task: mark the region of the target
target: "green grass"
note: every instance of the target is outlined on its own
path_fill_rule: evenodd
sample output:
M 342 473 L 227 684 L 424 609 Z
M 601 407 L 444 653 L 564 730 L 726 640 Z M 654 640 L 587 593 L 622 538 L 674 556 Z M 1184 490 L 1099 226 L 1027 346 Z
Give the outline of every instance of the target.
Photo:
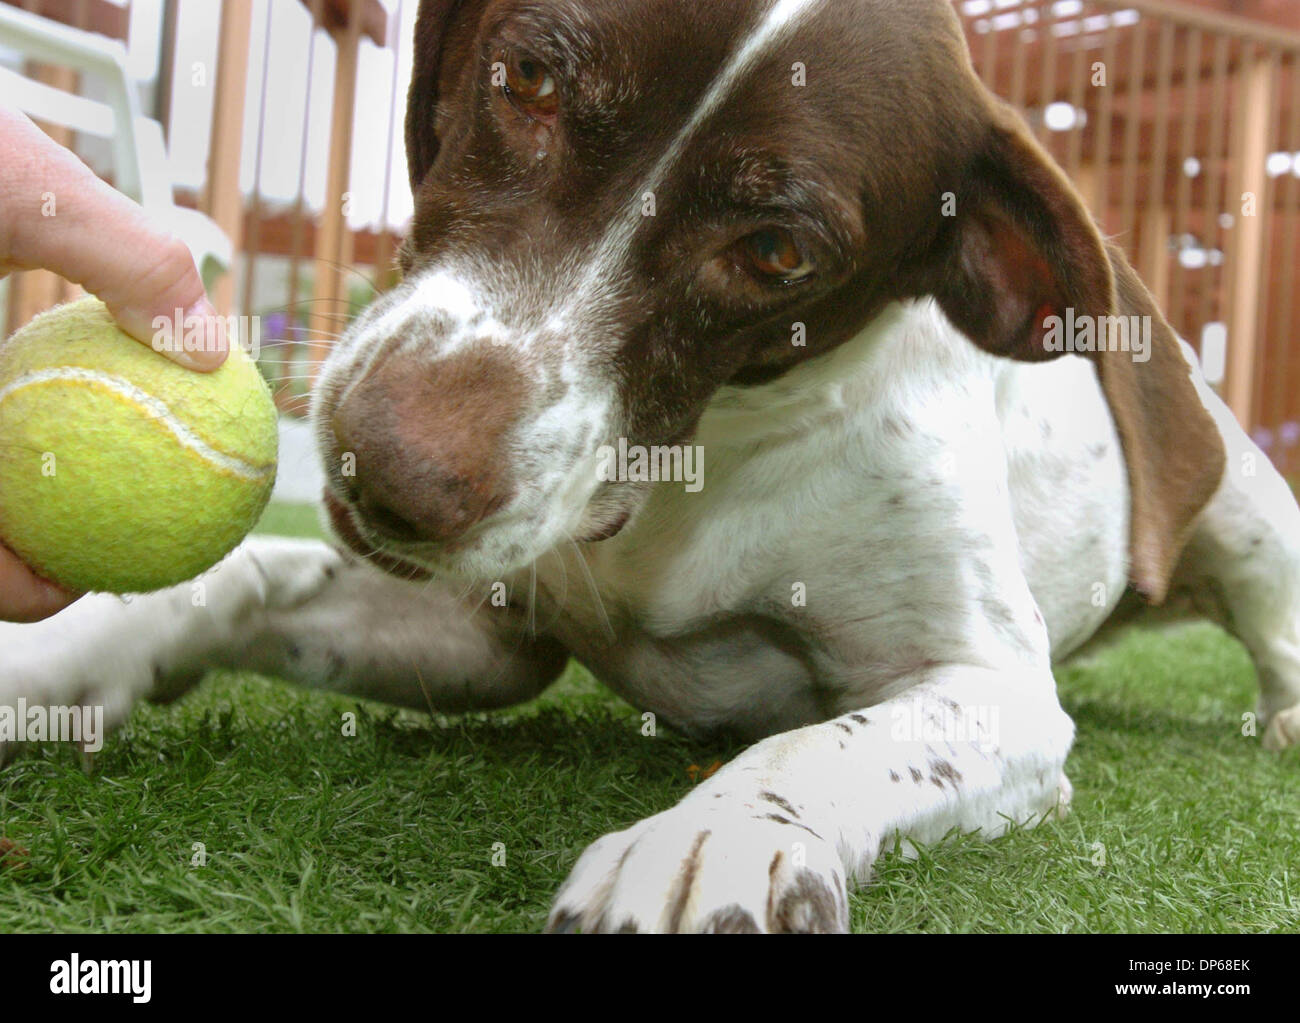
M 542 926 L 550 898 L 585 843 L 670 805 L 692 788 L 688 766 L 726 759 L 737 751 L 669 736 L 641 737 L 639 715 L 574 667 L 537 703 L 509 713 L 435 719 L 293 688 L 249 675 L 218 673 L 193 695 L 169 707 L 142 707 L 97 757 L 90 775 L 67 747 L 30 749 L 0 774 L 0 832 L 31 851 L 25 869 L 0 868 L 0 931 L 532 931 Z M 1080 731 L 1068 768 L 1076 790 L 1072 817 L 990 843 L 955 837 L 908 860 L 891 852 L 881 861 L 874 884 L 853 897 L 854 929 L 877 931 L 1295 931 L 1300 924 L 1300 755 L 1272 756 L 1241 734 L 1241 718 L 1254 704 L 1253 672 L 1241 648 L 1214 629 L 1197 627 L 1170 634 L 1138 633 L 1094 663 L 1061 672 L 1062 696 Z M 275 507 L 264 524 L 301 533 L 314 533 L 314 514 Z M 355 738 L 340 734 L 347 712 L 358 715 Z M 206 865 L 191 866 L 194 842 L 206 847 Z M 504 846 L 505 866 L 491 863 L 495 844 Z
M 316 506 L 279 503 L 273 503 L 268 506 L 254 532 L 262 534 L 295 537 L 319 537 L 323 535 L 320 524 L 320 511 Z

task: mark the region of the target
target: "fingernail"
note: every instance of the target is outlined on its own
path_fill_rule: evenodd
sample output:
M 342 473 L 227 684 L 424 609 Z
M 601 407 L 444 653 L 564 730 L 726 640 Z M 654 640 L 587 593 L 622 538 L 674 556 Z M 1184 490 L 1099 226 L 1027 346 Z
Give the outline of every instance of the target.
M 127 333 L 143 343 L 153 346 L 156 333 L 153 321 L 143 314 L 131 309 L 115 310 L 115 317 L 120 327 Z
M 61 586 L 42 576 L 35 576 L 36 582 L 44 594 L 53 600 L 72 601 L 85 594 L 75 593 Z
M 186 368 L 202 372 L 209 372 L 217 369 L 227 360 L 229 348 L 224 322 L 206 297 L 187 309 L 184 315 L 187 339 L 189 335 L 188 327 L 196 321 L 203 321 L 202 341 L 197 350 L 192 351 L 180 346 L 178 350 L 170 354 L 174 361 Z
M 74 594 L 38 576 L 37 582 L 38 600 L 41 614 L 55 614 L 79 600 L 82 594 Z

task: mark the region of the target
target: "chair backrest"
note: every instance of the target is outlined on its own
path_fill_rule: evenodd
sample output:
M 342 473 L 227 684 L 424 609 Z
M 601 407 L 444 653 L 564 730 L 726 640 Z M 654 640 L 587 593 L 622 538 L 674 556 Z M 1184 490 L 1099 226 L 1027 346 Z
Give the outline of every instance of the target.
M 94 74 L 106 87 L 102 102 L 73 94 L 0 67 L 0 94 L 7 104 L 13 105 L 35 119 L 111 141 L 114 158 L 115 187 L 144 204 L 163 197 L 146 195 L 156 187 L 146 188 L 138 142 L 138 121 L 142 120 L 139 100 L 127 73 L 125 48 L 121 43 L 0 3 L 0 47 L 16 51 L 29 60 Z M 170 202 L 170 187 L 165 201 Z

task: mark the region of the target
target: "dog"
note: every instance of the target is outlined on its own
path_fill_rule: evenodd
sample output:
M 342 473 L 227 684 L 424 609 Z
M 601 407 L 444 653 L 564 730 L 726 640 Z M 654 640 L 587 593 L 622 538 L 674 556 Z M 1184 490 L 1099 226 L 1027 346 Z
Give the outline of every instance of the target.
M 405 130 L 416 217 L 400 256 L 403 281 L 360 315 L 325 363 L 312 412 L 329 478 L 325 505 L 338 545 L 254 539 L 194 585 L 130 600 L 92 596 L 40 626 L 3 626 L 0 703 L 95 704 L 120 723 L 138 698 L 175 699 L 216 666 L 264 672 L 318 688 L 448 713 L 504 707 L 534 698 L 575 658 L 640 710 L 689 734 L 729 733 L 754 743 L 674 807 L 591 844 L 556 897 L 547 927 L 556 931 L 845 932 L 850 884 L 865 882 L 884 843 L 936 841 L 955 828 L 990 836 L 1067 811 L 1073 724 L 1059 703 L 1052 668 L 1122 624 L 1186 614 L 1218 620 L 1245 644 L 1258 670 L 1263 742 L 1278 749 L 1300 742 L 1300 512 L 1288 487 L 1209 387 L 1120 251 L 1104 241 L 1077 194 L 1013 112 L 979 83 L 948 0 L 423 0 Z M 1133 319 L 1146 329 L 1123 343 L 1063 343 L 1060 325 Z M 700 486 L 652 477 L 684 469 L 691 453 Z

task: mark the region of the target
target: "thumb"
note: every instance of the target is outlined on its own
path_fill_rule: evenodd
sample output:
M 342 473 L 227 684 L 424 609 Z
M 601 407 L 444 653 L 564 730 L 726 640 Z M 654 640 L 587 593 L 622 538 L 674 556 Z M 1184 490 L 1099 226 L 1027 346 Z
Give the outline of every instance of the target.
M 187 368 L 203 371 L 215 370 L 224 362 L 229 348 L 223 322 L 207 297 L 189 249 L 179 239 L 157 228 L 138 207 L 123 219 L 122 232 L 127 257 L 111 264 L 95 262 L 87 268 L 83 285 L 102 300 L 124 331 Z
M 75 600 L 75 596 L 38 577 L 21 561 L 5 547 L 0 546 L 0 621 L 33 622 L 52 616 Z
M 189 368 L 211 370 L 224 363 L 228 348 L 223 325 L 209 302 L 189 249 L 155 217 L 95 176 L 73 153 L 56 144 L 25 117 L 0 108 L 0 150 L 7 159 L 0 169 L 0 184 L 6 186 L 0 204 L 10 239 L 7 261 L 21 267 L 44 267 L 78 284 L 101 299 L 126 332 Z M 186 321 L 193 316 L 205 320 L 203 351 L 182 351 Z

